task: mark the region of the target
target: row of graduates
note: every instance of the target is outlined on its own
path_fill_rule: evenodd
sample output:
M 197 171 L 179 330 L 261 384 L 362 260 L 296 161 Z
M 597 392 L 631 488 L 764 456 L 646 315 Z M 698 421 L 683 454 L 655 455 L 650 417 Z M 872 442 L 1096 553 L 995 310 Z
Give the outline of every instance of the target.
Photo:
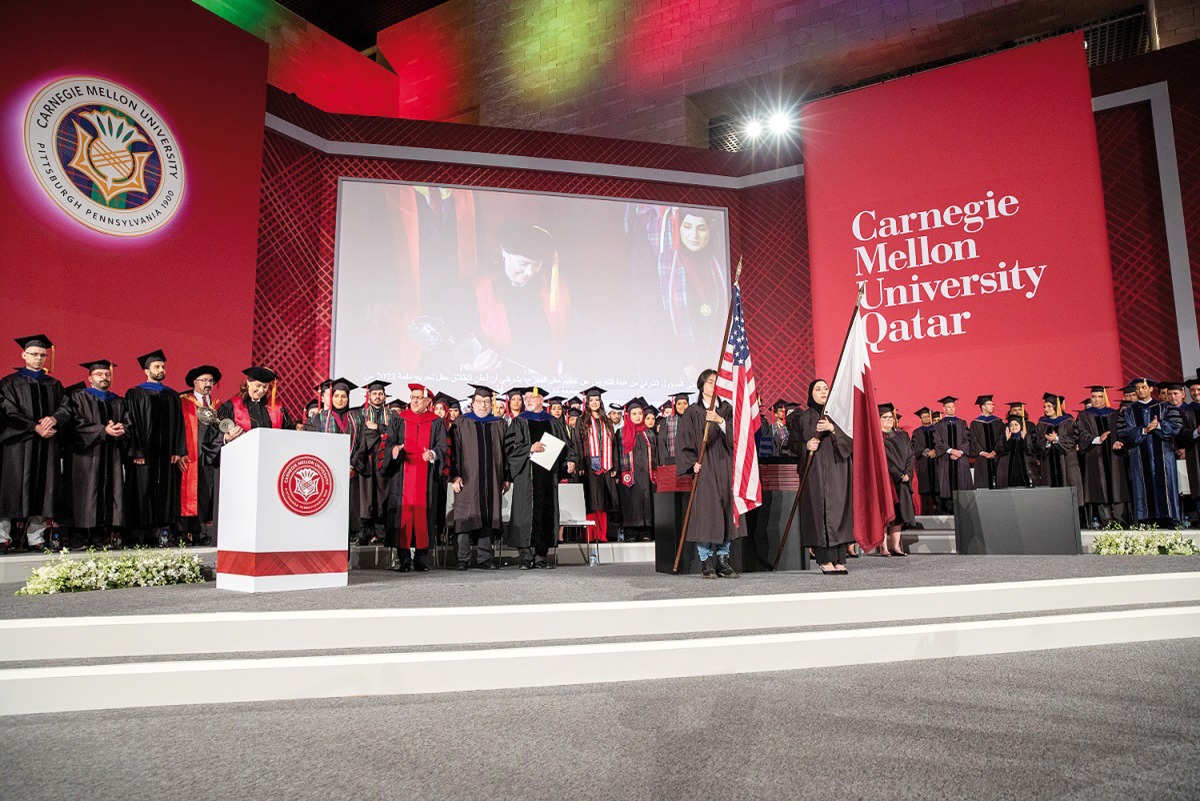
M 106 358 L 82 362 L 88 381 L 66 387 L 46 369 L 54 346 L 48 335 L 40 334 L 16 339 L 25 365 L 0 380 L 0 544 L 7 549 L 23 533 L 27 547 L 38 548 L 67 528 L 88 539 L 98 537 L 105 545 L 114 529 L 124 529 L 127 541 L 161 545 L 165 530 L 180 522 L 184 475 L 197 476 L 195 451 L 190 456 L 178 395 L 165 386 L 165 356 L 158 350 L 139 358 L 147 380 L 130 389 L 124 398 L 110 391 L 114 364 Z
M 469 411 L 462 413 L 455 399 L 417 383 L 409 384 L 409 401 L 386 401 L 387 381 L 368 382 L 364 406 L 351 408 L 348 395 L 357 385 L 342 377 L 318 385 L 319 396 L 305 427 L 310 431 L 350 435 L 352 479 L 350 531 L 361 544 L 375 539 L 396 550 L 392 567 L 400 571 L 428 569 L 425 556 L 440 530 L 454 531 L 458 569 L 495 567 L 493 542 L 500 538 L 518 551 L 521 568 L 547 568 L 547 554 L 560 538 L 558 483 L 582 482 L 592 536 L 607 542 L 609 517 L 622 523 L 626 536 L 648 539 L 653 525 L 654 435 L 645 423 L 646 402 L 638 397 L 624 407 L 619 428 L 603 412 L 600 387 L 585 390 L 587 409 L 565 414 L 561 397 L 547 410 L 545 391 L 539 387 L 514 388 L 504 398 L 486 386 L 473 386 Z M 550 437 L 563 443 L 549 469 L 534 463 L 534 455 L 546 451 Z M 501 495 L 512 487 L 510 521 L 501 522 Z M 455 493 L 451 515 L 445 516 L 447 492 Z M 231 442 L 238 434 L 223 436 Z
M 923 514 L 952 513 L 954 491 L 1014 487 L 1074 487 L 1083 527 L 1098 528 L 1112 521 L 1122 524 L 1145 523 L 1174 526 L 1194 519 L 1196 498 L 1200 496 L 1200 379 L 1161 383 L 1138 377 L 1122 388 L 1124 398 L 1116 409 L 1111 406 L 1106 385 L 1091 385 L 1084 409 L 1075 417 L 1063 411 L 1064 396 L 1047 392 L 1043 398 L 1043 413 L 1035 424 L 1028 419 L 1024 403 L 1011 402 L 1005 419 L 995 416 L 993 395 L 978 396 L 979 415 L 969 422 L 957 416 L 957 397 L 943 397 L 941 415 L 925 407 L 916 411 L 921 421 L 909 437 L 895 425 L 896 436 L 906 439 L 914 458 L 914 476 Z M 785 405 L 777 404 L 777 419 L 770 427 L 774 447 L 786 446 L 794 425 Z M 1187 486 L 1178 487 L 1177 460 L 1186 464 Z

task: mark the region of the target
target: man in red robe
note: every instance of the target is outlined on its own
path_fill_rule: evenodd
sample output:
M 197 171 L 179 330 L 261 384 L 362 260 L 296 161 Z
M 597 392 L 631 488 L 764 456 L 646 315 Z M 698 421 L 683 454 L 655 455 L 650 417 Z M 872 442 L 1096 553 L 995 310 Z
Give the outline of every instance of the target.
M 392 439 L 392 470 L 399 469 L 399 474 L 393 479 L 391 501 L 394 507 L 389 517 L 395 528 L 395 542 L 398 552 L 392 567 L 400 572 L 429 570 L 424 560 L 430 544 L 430 534 L 436 532 L 438 475 L 446 459 L 447 435 L 444 423 L 431 409 L 433 394 L 429 388 L 419 384 L 410 384 L 410 407 L 399 414 L 397 428 Z M 411 550 L 415 547 L 416 555 L 414 560 Z
M 200 448 L 208 429 L 208 420 L 216 423 L 216 411 L 212 391 L 221 378 L 221 370 L 211 365 L 202 365 L 189 370 L 185 380 L 190 389 L 180 394 L 189 467 L 181 476 L 180 536 L 188 538 L 193 544 L 202 545 L 210 541 L 213 516 L 214 482 L 213 468 L 200 458 Z

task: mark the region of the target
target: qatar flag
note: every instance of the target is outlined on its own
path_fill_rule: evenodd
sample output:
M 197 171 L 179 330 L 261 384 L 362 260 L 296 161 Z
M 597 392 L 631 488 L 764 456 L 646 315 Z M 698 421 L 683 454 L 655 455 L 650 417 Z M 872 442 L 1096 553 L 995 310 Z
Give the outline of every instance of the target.
M 872 378 L 872 373 L 864 323 L 857 306 L 825 407 L 825 414 L 853 439 L 852 480 L 854 537 L 866 553 L 876 548 L 883 542 L 886 524 L 894 518 L 894 489 L 890 479 Z

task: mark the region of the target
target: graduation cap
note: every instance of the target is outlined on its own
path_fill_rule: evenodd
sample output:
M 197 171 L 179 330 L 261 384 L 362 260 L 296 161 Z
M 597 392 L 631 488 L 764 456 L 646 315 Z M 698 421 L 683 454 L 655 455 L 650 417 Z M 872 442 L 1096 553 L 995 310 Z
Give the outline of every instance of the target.
M 632 399 L 626 403 L 624 408 L 626 411 L 630 411 L 634 409 L 641 409 L 644 411 L 648 405 L 645 399 L 639 396 Z
M 1129 379 L 1128 385 L 1131 391 L 1134 386 L 1140 383 L 1146 383 L 1148 386 L 1153 387 L 1157 386 L 1157 382 L 1151 379 L 1144 377 L 1138 377 Z
M 1013 402 L 1007 402 L 1006 404 L 1009 408 L 1020 407 L 1024 407 L 1026 403 L 1019 401 Z
M 435 396 L 433 401 L 434 405 L 441 404 L 445 405 L 448 408 L 456 405 L 460 402 L 456 399 L 443 392 L 440 392 Z
M 567 418 L 576 418 L 581 416 L 582 412 L 577 408 L 572 407 L 568 409 L 567 414 Z
M 405 403 L 398 398 L 394 399 L 387 404 L 389 408 L 405 408 Z
M 1160 388 L 1164 388 L 1168 390 L 1178 390 L 1182 391 L 1184 387 L 1183 382 L 1166 382 L 1166 383 L 1159 384 Z
M 200 377 L 204 375 L 212 375 L 214 382 L 220 381 L 222 376 L 220 370 L 214 366 L 210 365 L 200 365 L 190 370 L 185 377 L 185 383 L 190 386 Z
M 561 396 L 556 395 L 546 398 L 545 400 L 548 405 L 552 406 L 556 404 L 562 405 L 566 399 Z
M 1111 388 L 1110 385 L 1089 385 L 1088 388 L 1090 392 L 1095 393 L 1099 393 L 1104 392 L 1108 389 Z
M 364 387 L 368 392 L 378 390 L 383 390 L 390 385 L 390 382 L 376 379 L 376 380 L 371 381 Z
M 535 385 L 533 386 L 523 388 L 523 394 L 532 394 L 532 395 L 544 397 L 546 392 L 544 388 Z
M 252 366 L 241 371 L 249 380 L 257 381 L 264 383 L 268 383 L 276 379 L 276 374 L 268 368 L 257 366 Z
M 924 406 L 914 411 L 914 413 L 919 416 L 926 414 L 932 414 L 932 412 L 928 407 L 924 407 Z
M 110 370 L 116 365 L 108 359 L 99 359 L 79 364 L 89 372 L 100 369 Z
M 316 391 L 321 392 L 332 387 L 332 379 L 324 379 L 318 384 L 314 388 Z
M 893 404 L 889 403 L 882 404 L 878 404 L 878 412 L 881 416 L 887 413 L 891 413 L 895 416 L 895 408 Z
M 23 351 L 31 347 L 39 347 L 48 349 L 54 346 L 49 337 L 43 334 L 16 338 L 15 342 L 21 347 Z
M 947 395 L 936 402 L 943 404 L 951 403 L 955 403 L 958 399 L 957 397 Z
M 142 368 L 143 370 L 148 369 L 148 365 L 153 362 L 158 361 L 166 362 L 166 358 L 164 352 L 160 349 L 156 350 L 138 357 L 137 360 Z
M 484 385 L 469 384 L 474 391 L 473 393 L 473 397 L 481 397 L 492 398 L 496 396 L 497 394 L 496 390 Z
M 601 397 L 607 390 L 604 389 L 597 386 L 592 386 L 582 391 L 580 394 L 585 397 Z
M 344 378 L 332 379 L 331 389 L 335 391 L 340 388 L 345 390 L 348 393 L 353 390 L 358 388 L 358 385 Z
M 936 422 L 942 419 L 943 416 L 941 412 L 937 411 L 933 411 L 931 414 L 934 421 Z
M 782 408 L 786 409 L 788 405 L 788 402 L 780 397 L 771 408 L 775 410 Z
M 565 405 L 569 408 L 580 409 L 582 406 L 582 399 L 572 397 L 572 398 L 567 399 Z
M 504 394 L 505 398 L 510 398 L 514 396 L 523 396 L 527 388 L 516 386 L 518 387 L 513 387 L 507 390 Z
M 1189 388 L 1196 385 L 1200 385 L 1200 378 L 1192 378 L 1183 382 L 1184 386 Z
M 981 406 L 988 402 L 993 400 L 993 395 L 990 394 L 986 395 L 981 395 L 977 396 L 976 402 L 975 402 L 977 406 Z
M 1056 404 L 1065 402 L 1065 396 L 1050 392 L 1043 393 L 1043 402 L 1056 403 Z
M 690 400 L 691 396 L 690 392 L 680 392 L 674 394 L 670 396 L 673 401 L 684 400 Z

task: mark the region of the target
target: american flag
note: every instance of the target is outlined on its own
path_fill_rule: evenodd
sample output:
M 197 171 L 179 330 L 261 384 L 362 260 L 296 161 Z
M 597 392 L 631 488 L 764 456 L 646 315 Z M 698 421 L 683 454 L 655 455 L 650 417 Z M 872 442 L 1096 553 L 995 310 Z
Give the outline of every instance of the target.
M 716 385 L 716 395 L 732 405 L 734 438 L 732 484 L 735 518 L 761 505 L 762 497 L 755 435 L 761 427 L 760 409 L 743 313 L 740 287 L 734 283 L 733 317 Z

